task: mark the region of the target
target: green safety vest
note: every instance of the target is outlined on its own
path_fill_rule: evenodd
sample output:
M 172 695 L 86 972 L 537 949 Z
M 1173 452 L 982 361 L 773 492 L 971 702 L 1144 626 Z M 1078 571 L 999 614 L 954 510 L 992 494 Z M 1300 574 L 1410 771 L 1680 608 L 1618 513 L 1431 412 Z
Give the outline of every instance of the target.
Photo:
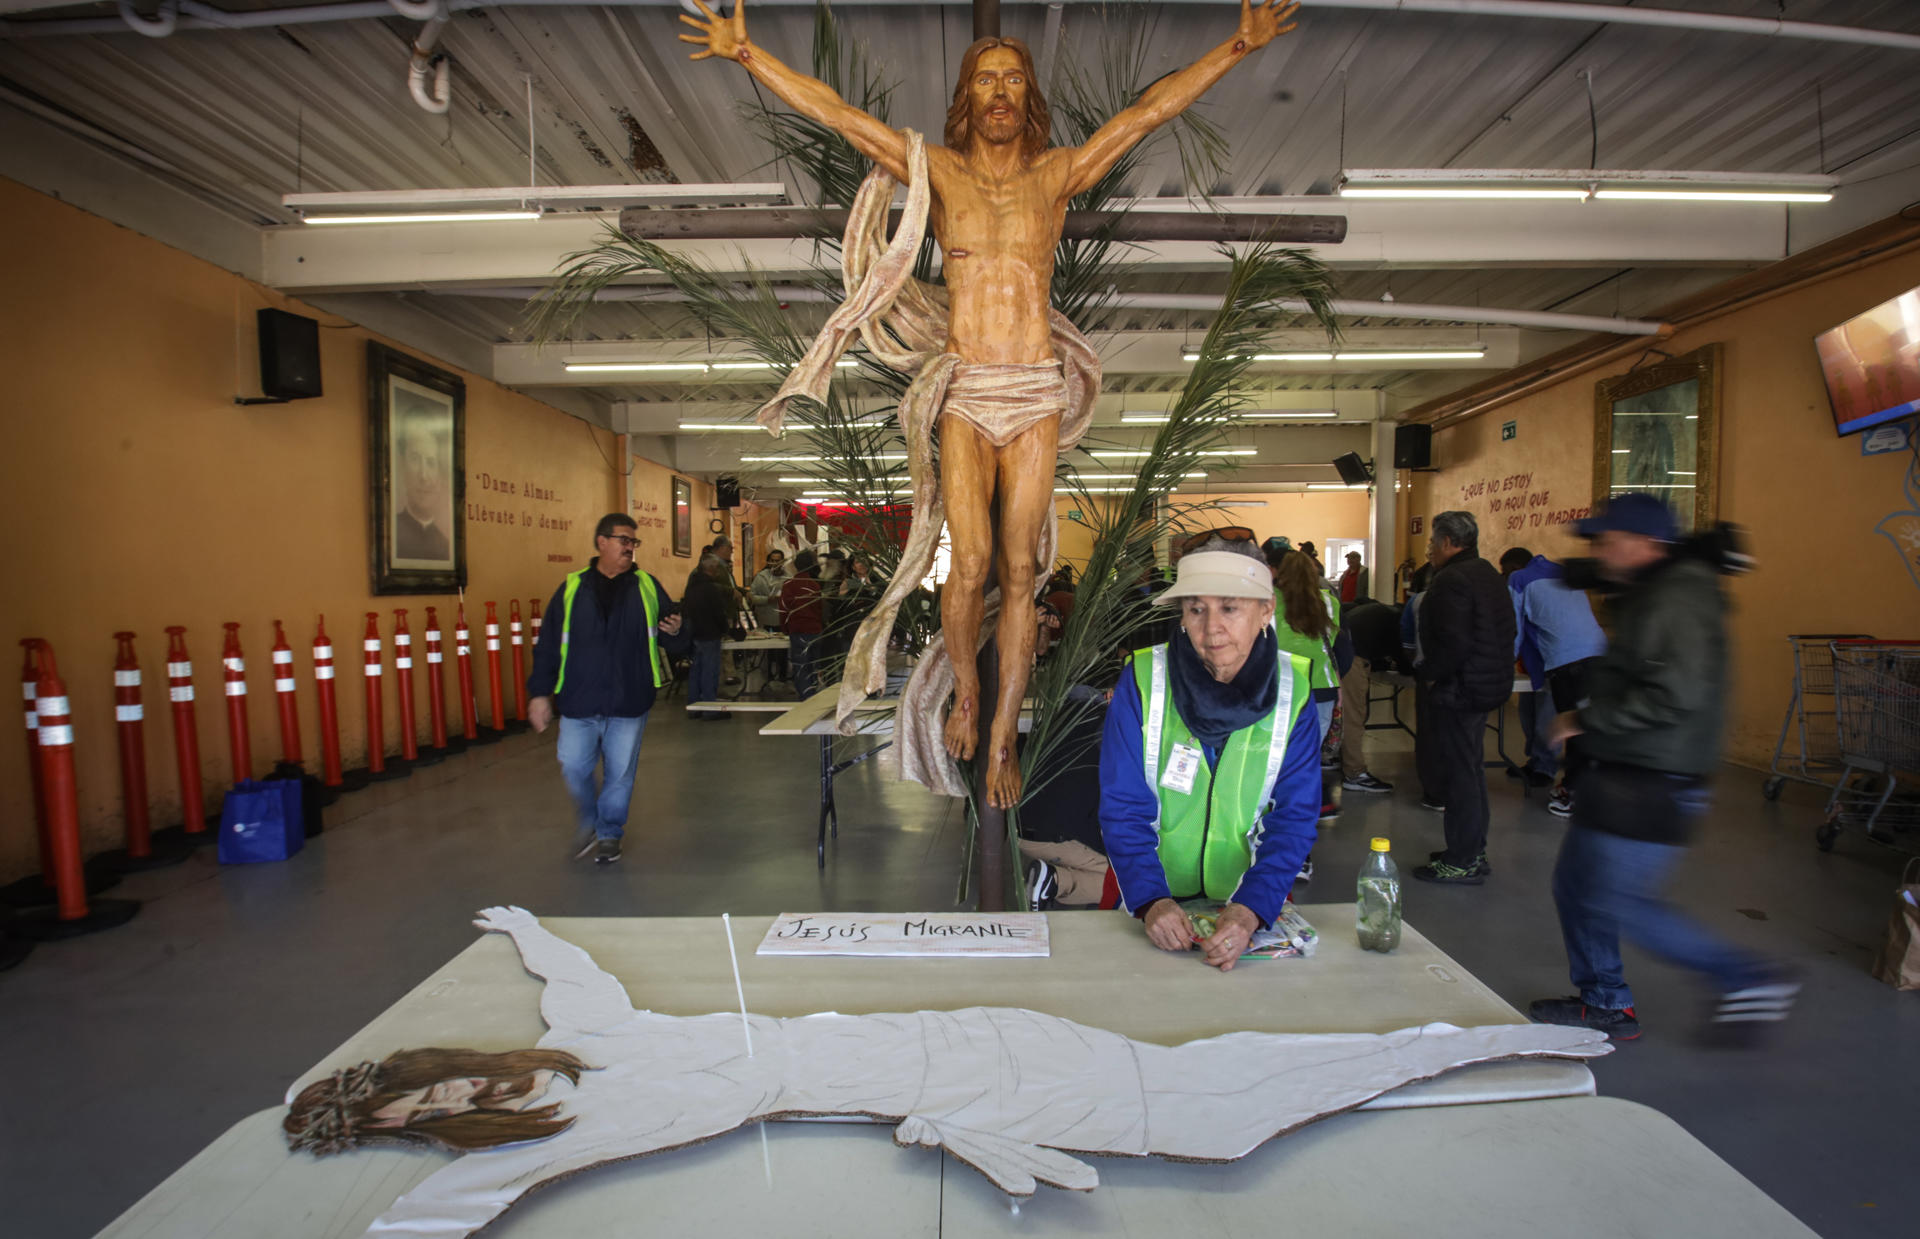
M 1251 863 L 1265 814 L 1272 808 L 1272 788 L 1284 763 L 1288 738 L 1301 713 L 1312 705 L 1308 659 L 1281 652 L 1276 708 L 1269 717 L 1233 734 L 1212 770 L 1202 756 L 1190 792 L 1179 792 L 1160 783 L 1176 744 L 1201 747 L 1172 705 L 1168 674 L 1169 647 L 1163 643 L 1134 655 L 1133 669 L 1143 705 L 1144 774 L 1159 799 L 1159 812 L 1154 825 L 1159 837 L 1158 855 L 1170 890 L 1183 898 L 1202 890 L 1210 899 L 1230 900 Z
M 653 674 L 653 684 L 657 691 L 671 681 L 658 644 L 659 602 L 658 591 L 648 573 L 635 569 L 636 584 L 645 611 L 649 661 Z M 587 572 L 598 569 L 590 566 L 568 576 L 563 593 L 560 635 L 560 663 L 553 693 L 557 697 L 565 681 L 572 612 L 576 595 Z
M 1339 684 L 1338 670 L 1328 655 L 1328 648 L 1336 641 L 1341 609 L 1341 604 L 1336 593 L 1324 587 L 1320 591 L 1333 627 L 1324 643 L 1296 633 L 1286 626 L 1284 602 L 1278 589 L 1274 593 L 1276 637 L 1282 651 L 1306 658 L 1312 665 L 1310 680 L 1315 688 L 1337 688 Z

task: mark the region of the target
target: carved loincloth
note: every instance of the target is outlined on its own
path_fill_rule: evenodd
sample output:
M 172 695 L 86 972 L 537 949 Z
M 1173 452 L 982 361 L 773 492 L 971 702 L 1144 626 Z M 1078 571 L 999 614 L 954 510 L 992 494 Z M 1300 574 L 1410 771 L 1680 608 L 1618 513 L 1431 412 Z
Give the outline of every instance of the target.
M 947 388 L 942 416 L 956 417 L 970 425 L 996 448 L 1006 446 L 1027 430 L 1050 417 L 1065 415 L 1068 395 L 1063 369 L 1058 361 L 1031 364 L 957 364 Z
M 1053 364 L 963 366 L 959 357 L 945 351 L 949 318 L 945 291 L 910 277 L 925 232 L 930 195 L 923 138 L 913 130 L 901 130 L 908 142 L 909 183 L 900 223 L 890 243 L 885 232 L 896 180 L 878 167 L 864 181 L 849 214 L 842 252 L 845 299 L 772 400 L 759 409 L 758 422 L 778 436 L 789 404 L 803 397 L 823 406 L 837 361 L 857 337 L 872 355 L 890 368 L 915 375 L 896 412 L 906 440 L 912 516 L 906 544 L 886 592 L 858 629 L 848 655 L 835 713 L 842 734 L 853 734 L 852 714 L 866 698 L 884 688 L 886 648 L 899 606 L 930 572 L 945 514 L 933 449 L 933 430 L 943 409 L 960 416 L 1000 447 L 1024 429 L 1058 413 L 1058 451 L 1069 451 L 1086 434 L 1100 386 L 1100 362 L 1090 342 L 1058 311 L 1048 309 Z M 942 745 L 942 710 L 954 682 L 943 634 L 931 641 L 910 676 L 895 714 L 894 747 L 881 759 L 901 775 L 949 796 L 966 796 L 968 787 Z M 1043 521 L 1035 555 L 1038 581 L 1052 565 L 1057 543 L 1056 520 Z M 998 609 L 998 590 L 986 595 L 979 633 L 984 645 Z

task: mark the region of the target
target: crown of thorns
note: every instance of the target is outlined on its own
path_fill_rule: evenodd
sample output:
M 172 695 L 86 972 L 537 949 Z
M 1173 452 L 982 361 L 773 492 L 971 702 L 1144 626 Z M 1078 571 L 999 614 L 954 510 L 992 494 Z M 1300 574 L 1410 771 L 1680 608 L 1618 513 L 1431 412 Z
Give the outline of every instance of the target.
M 302 1131 L 288 1135 L 292 1151 L 307 1150 L 320 1157 L 344 1152 L 364 1142 L 359 1130 L 364 1119 L 355 1108 L 380 1090 L 379 1064 L 368 1061 L 335 1072 L 330 1080 L 331 1088 L 307 1113 Z

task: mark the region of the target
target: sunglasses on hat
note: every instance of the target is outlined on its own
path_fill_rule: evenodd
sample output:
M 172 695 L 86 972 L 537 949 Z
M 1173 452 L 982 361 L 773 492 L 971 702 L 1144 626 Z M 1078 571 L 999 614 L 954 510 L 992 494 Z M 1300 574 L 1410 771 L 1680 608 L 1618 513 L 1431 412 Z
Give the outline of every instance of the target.
M 1253 543 L 1257 538 L 1252 530 L 1243 526 L 1229 526 L 1223 528 L 1203 531 L 1186 536 L 1177 545 L 1182 554 L 1192 553 L 1212 539 L 1219 539 L 1230 543 L 1239 542 Z

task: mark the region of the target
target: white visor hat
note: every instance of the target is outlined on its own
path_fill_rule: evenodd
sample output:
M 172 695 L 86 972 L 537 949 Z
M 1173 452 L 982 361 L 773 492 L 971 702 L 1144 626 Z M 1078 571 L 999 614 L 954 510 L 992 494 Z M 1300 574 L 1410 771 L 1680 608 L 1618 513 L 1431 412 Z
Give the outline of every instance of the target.
M 1226 551 L 1188 553 L 1179 561 L 1176 583 L 1155 598 L 1157 604 L 1184 597 L 1215 596 L 1260 599 L 1271 599 L 1274 591 L 1270 570 L 1264 560 Z

